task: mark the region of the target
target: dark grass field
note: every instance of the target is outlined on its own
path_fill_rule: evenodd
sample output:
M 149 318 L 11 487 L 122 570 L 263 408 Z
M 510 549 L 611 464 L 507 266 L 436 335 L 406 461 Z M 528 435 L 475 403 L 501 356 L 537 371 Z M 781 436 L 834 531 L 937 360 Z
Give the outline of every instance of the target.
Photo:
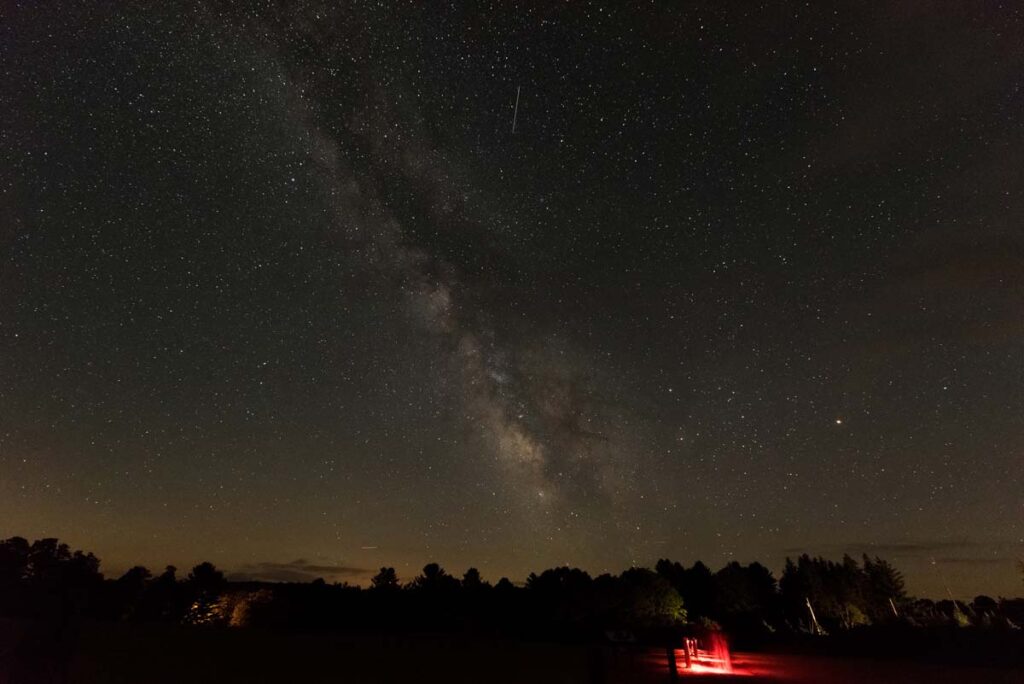
M 337 682 L 373 684 L 387 682 L 620 684 L 671 681 L 664 650 L 547 644 L 499 639 L 453 637 L 421 634 L 398 637 L 337 635 L 284 635 L 245 630 L 187 628 L 157 625 L 85 624 L 62 632 L 7 622 L 0 625 L 0 684 L 89 683 L 130 683 Z M 1024 669 L 959 665 L 896 658 L 832 657 L 801 654 L 739 654 L 734 655 L 735 672 L 731 675 L 679 672 L 679 681 L 736 682 L 902 682 L 994 684 L 1024 682 Z
M 740 654 L 734 656 L 735 675 L 719 675 L 715 674 L 681 677 L 681 681 L 729 682 L 787 682 L 805 684 L 817 682 L 843 684 L 904 683 L 959 684 L 1021 684 L 1024 680 L 1024 669 L 957 665 L 897 659 L 875 659 L 863 657 L 834 657 L 787 654 Z M 667 681 L 667 667 L 661 669 L 666 678 L 660 681 Z

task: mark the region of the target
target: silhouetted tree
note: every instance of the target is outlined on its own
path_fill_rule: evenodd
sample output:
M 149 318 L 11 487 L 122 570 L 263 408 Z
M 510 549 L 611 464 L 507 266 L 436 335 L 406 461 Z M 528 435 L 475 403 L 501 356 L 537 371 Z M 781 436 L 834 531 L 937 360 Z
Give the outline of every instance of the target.
M 68 616 L 88 615 L 94 618 L 310 629 L 390 628 L 468 631 L 482 629 L 529 637 L 577 638 L 611 629 L 627 629 L 655 640 L 679 634 L 673 628 L 685 619 L 722 624 L 733 635 L 760 636 L 769 629 L 811 630 L 810 602 L 820 623 L 828 631 L 900 619 L 909 625 L 1011 628 L 1024 621 L 1024 600 L 999 600 L 979 595 L 970 604 L 907 599 L 901 574 L 885 560 L 864 556 L 862 564 L 847 555 L 837 562 L 805 554 L 788 560 L 779 583 L 763 564 L 730 562 L 716 573 L 698 561 L 688 568 L 667 559 L 658 560 L 656 572 L 634 567 L 617 576 L 606 574 L 593 578 L 580 568 L 558 567 L 531 574 L 521 589 L 504 577 L 492 589 L 472 566 L 458 580 L 435 563 L 425 565 L 421 574 L 402 588 L 394 568 L 382 567 L 370 582 L 371 590 L 323 582 L 274 584 L 230 582 L 211 563 L 196 564 L 185 581 L 179 581 L 172 565 L 154 579 L 146 568 L 137 565 L 115 580 L 103 580 L 95 555 L 72 549 L 55 539 L 28 540 L 14 537 L 0 541 L 0 613 L 50 624 L 68 624 Z M 686 604 L 686 596 L 692 597 L 696 610 Z
M 475 591 L 490 585 L 484 583 L 478 570 L 471 566 L 463 575 L 462 584 L 463 588 L 471 591 Z
M 780 620 L 779 601 L 775 579 L 767 568 L 756 562 L 744 567 L 735 561 L 726 565 L 714 575 L 713 614 L 716 620 L 727 626 L 734 631 L 740 630 L 747 634 L 766 631 L 773 628 Z
M 972 609 L 976 612 L 995 612 L 998 608 L 998 602 L 989 596 L 984 595 L 980 595 L 975 597 L 972 603 Z
M 903 575 L 886 561 L 877 557 L 870 559 L 865 553 L 863 560 L 865 607 L 872 620 L 879 623 L 896 617 L 893 612 L 893 606 L 900 606 L 906 599 Z
M 592 592 L 591 587 L 594 581 L 589 574 L 579 568 L 560 567 L 546 570 L 539 575 L 531 573 L 526 580 L 526 589 L 533 610 L 540 620 L 560 629 L 579 626 L 596 613 L 610 612 L 596 599 L 601 596 L 600 592 Z M 613 604 L 613 600 L 605 602 Z
M 690 619 L 711 618 L 714 612 L 714 604 L 715 584 L 713 574 L 707 566 L 698 560 L 691 568 L 687 569 L 677 562 L 661 559 L 656 565 L 656 570 L 658 574 L 666 578 L 676 589 L 680 594 Z
M 22 581 L 28 575 L 30 546 L 27 540 L 21 537 L 11 537 L 0 542 L 0 586 L 7 586 Z
M 974 617 L 974 624 L 981 627 L 989 627 L 993 626 L 994 620 L 998 620 L 999 604 L 993 598 L 983 595 L 979 595 L 974 598 L 969 607 Z M 1000 621 L 1000 625 L 1004 624 Z
M 68 546 L 51 537 L 34 541 L 28 551 L 27 580 L 36 593 L 35 606 L 38 614 L 51 616 L 77 614 L 87 611 L 92 600 L 97 596 L 103 578 L 99 571 L 99 561 L 92 553 L 72 552 Z
M 0 613 L 11 615 L 22 615 L 28 612 L 33 601 L 32 597 L 28 596 L 24 586 L 29 574 L 29 561 L 30 545 L 27 540 L 21 537 L 11 537 L 0 542 Z
M 392 567 L 382 567 L 378 573 L 371 579 L 371 588 L 378 590 L 397 590 L 400 585 L 395 569 Z
M 780 584 L 787 617 L 794 624 L 810 630 L 810 610 L 806 607 L 809 601 L 819 622 L 828 629 L 847 629 L 855 626 L 896 620 L 894 608 L 907 602 L 901 574 L 887 562 L 879 558 L 871 559 L 864 555 L 863 567 L 846 555 L 840 564 L 821 558 L 812 558 L 804 554 L 794 562 L 788 558 Z
M 185 608 L 185 598 L 183 589 L 179 585 L 176 576 L 176 568 L 169 564 L 161 574 L 147 583 L 139 604 L 134 613 L 137 619 L 147 621 L 176 621 L 182 618 Z
M 437 563 L 429 563 L 422 569 L 422 574 L 413 580 L 411 587 L 412 588 L 430 592 L 451 590 L 458 587 L 458 580 L 450 575 Z
M 124 573 L 115 583 L 112 602 L 116 605 L 108 607 L 115 616 L 124 619 L 135 617 L 141 606 L 143 596 L 146 591 L 151 575 L 150 571 L 142 566 L 134 566 Z
M 186 583 L 189 593 L 190 604 L 185 618 L 187 622 L 198 624 L 216 624 L 226 619 L 219 607 L 218 601 L 220 593 L 226 582 L 223 574 L 211 562 L 202 562 L 194 567 L 187 578 Z
M 125 572 L 117 581 L 120 583 L 136 587 L 143 588 L 148 580 L 152 577 L 149 570 L 143 566 L 134 566 Z
M 194 566 L 187 579 L 188 583 L 201 592 L 216 592 L 223 588 L 225 581 L 224 575 L 211 562 L 203 562 Z

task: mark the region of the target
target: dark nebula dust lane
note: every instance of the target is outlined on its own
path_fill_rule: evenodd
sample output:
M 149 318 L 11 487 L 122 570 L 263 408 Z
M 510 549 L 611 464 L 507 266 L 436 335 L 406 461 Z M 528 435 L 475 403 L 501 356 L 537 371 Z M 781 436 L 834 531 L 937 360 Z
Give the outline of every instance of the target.
M 780 562 L 793 553 L 884 553 L 904 569 L 913 593 L 1013 592 L 1024 542 L 1021 455 L 1024 448 L 1024 238 L 1022 232 L 1021 16 L 1014 8 L 835 3 L 825 7 L 724 8 L 715 3 L 626 8 L 592 3 L 545 7 L 207 1 L 176 9 L 151 3 L 12 3 L 0 28 L 0 190 L 0 516 L 10 535 L 56 536 L 97 552 L 111 568 L 207 560 L 250 575 L 338 567 L 336 578 L 360 582 L 386 563 L 411 576 L 428 560 L 515 578 L 558 563 L 611 571 L 660 559 Z

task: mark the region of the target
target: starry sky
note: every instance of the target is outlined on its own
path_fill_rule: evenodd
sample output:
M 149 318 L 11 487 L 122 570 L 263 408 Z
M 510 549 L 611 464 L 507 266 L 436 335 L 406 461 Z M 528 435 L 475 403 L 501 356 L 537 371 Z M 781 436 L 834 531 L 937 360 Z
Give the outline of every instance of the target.
M 761 561 L 778 570 L 787 554 L 878 553 L 905 570 L 910 592 L 937 597 L 1022 593 L 1014 561 L 1024 553 L 1024 20 L 1014 2 L 541 3 L 301 2 L 12 2 L 0 13 L 0 535 L 55 536 L 99 554 L 107 572 L 210 560 L 237 576 L 362 582 L 384 564 L 408 579 L 430 560 L 458 573 L 473 564 L 492 580 L 564 563 L 612 573 L 667 557 L 684 562 Z

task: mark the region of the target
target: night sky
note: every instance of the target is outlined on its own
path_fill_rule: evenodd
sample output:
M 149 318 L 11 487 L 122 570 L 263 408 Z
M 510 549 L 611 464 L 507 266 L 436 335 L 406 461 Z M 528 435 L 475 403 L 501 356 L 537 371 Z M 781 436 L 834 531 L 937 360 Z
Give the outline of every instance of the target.
M 158 2 L 5 2 L 0 17 L 0 536 L 54 536 L 98 554 L 108 575 L 140 562 L 153 569 L 210 560 L 236 576 L 362 582 L 384 564 L 408 579 L 430 560 L 457 574 L 473 564 L 491 581 L 563 564 L 612 573 L 667 557 L 687 563 L 760 560 L 778 571 L 787 554 L 879 554 L 906 572 L 910 592 L 938 597 L 1022 593 L 1015 559 L 1024 556 L 1024 19 L 1011 2 L 522 3 L 209 2 L 192 5 Z

